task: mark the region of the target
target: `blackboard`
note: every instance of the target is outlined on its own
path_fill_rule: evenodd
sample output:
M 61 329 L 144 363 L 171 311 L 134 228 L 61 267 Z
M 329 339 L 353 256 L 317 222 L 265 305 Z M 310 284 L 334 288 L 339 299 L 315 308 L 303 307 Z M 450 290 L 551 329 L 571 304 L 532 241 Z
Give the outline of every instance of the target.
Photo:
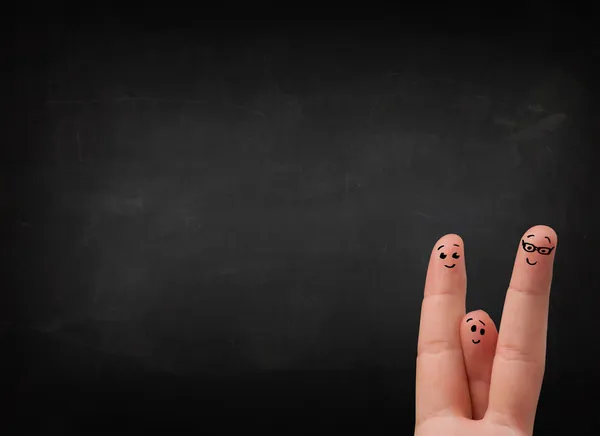
M 598 285 L 592 261 L 598 241 L 597 181 L 593 162 L 598 113 L 591 103 L 591 63 L 585 39 L 563 40 L 543 32 L 469 33 L 399 29 L 388 22 L 364 25 L 218 22 L 188 27 L 151 26 L 117 19 L 77 25 L 54 16 L 46 27 L 16 26 L 11 93 L 14 101 L 3 152 L 5 259 L 7 270 L 1 315 L 4 372 L 13 413 L 22 428 L 61 432 L 179 425 L 188 429 L 220 414 L 286 432 L 325 423 L 337 426 L 412 432 L 417 327 L 430 246 L 444 233 L 459 233 L 466 243 L 469 309 L 483 308 L 498 322 L 519 236 L 532 224 L 550 224 L 561 237 L 551 301 L 547 372 L 538 415 L 539 434 L 582 419 L 593 409 L 582 399 L 597 392 L 596 363 L 587 350 L 594 345 Z

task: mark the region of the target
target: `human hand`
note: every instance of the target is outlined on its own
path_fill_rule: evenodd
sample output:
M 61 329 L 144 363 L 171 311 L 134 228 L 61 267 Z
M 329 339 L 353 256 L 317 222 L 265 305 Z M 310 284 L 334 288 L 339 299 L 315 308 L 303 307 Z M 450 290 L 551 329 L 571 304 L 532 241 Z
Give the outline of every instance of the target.
M 465 315 L 466 275 L 463 240 L 457 235 L 444 235 L 433 248 L 428 268 L 421 313 L 416 376 L 416 436 L 532 436 L 535 415 L 545 367 L 546 339 L 550 289 L 557 237 L 553 229 L 541 225 L 530 228 L 519 241 L 512 277 L 507 291 L 499 335 L 493 322 L 484 311 L 476 311 Z

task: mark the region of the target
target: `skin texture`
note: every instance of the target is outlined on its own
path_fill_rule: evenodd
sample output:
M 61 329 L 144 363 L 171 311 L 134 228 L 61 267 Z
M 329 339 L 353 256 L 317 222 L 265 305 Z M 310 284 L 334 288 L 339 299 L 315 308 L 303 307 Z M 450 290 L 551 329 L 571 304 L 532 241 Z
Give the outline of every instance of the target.
M 485 311 L 478 310 L 467 313 L 461 322 L 460 331 L 461 343 L 468 382 L 472 409 L 472 418 L 476 420 L 482 419 L 487 408 L 493 361 L 498 337 L 498 332 L 493 321 Z
M 557 239 L 556 233 L 549 227 L 540 225 L 530 228 L 519 241 L 511 280 L 506 295 L 500 330 L 497 335 L 495 324 L 484 311 L 476 311 L 465 315 L 466 275 L 464 243 L 458 235 L 445 235 L 433 247 L 427 274 L 421 312 L 416 377 L 416 413 L 415 436 L 479 436 L 532 435 L 536 409 L 544 373 L 549 297 Z M 523 245 L 523 241 L 540 248 L 541 252 L 528 245 Z M 483 326 L 479 321 L 486 323 L 484 336 L 480 332 Z M 471 330 L 477 323 L 476 332 Z

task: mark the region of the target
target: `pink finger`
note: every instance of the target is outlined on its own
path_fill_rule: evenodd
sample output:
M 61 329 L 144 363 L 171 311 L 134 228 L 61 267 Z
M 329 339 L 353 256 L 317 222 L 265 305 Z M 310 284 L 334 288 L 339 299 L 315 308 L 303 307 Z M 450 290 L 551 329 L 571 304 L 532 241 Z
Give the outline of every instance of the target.
M 490 388 L 490 397 L 487 418 L 515 428 L 524 433 L 531 434 L 545 369 L 546 342 L 550 289 L 552 280 L 554 259 L 558 242 L 556 232 L 550 227 L 539 225 L 529 229 L 519 240 L 512 278 L 505 299 Z
M 460 333 L 465 366 L 468 379 L 469 389 L 471 398 L 472 418 L 477 420 L 483 418 L 487 409 L 489 397 L 489 391 L 493 362 L 498 336 L 498 332 L 494 322 L 485 311 L 479 310 L 467 313 L 461 322 Z
M 466 417 L 470 415 L 470 408 L 466 375 L 464 368 L 459 329 L 461 320 L 465 313 L 466 275 L 464 243 L 458 235 L 450 234 L 442 237 L 432 248 L 422 303 L 418 348 L 416 383 L 416 425 L 434 416 L 449 415 Z

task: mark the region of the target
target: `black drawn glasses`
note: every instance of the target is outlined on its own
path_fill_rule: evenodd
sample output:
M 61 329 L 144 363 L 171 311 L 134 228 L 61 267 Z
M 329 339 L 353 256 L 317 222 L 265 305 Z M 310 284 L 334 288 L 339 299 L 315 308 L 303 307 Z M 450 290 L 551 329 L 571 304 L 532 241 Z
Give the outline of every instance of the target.
M 537 251 L 539 254 L 544 255 L 549 255 L 555 247 L 538 247 L 530 243 L 528 243 L 523 240 L 522 241 L 522 245 L 524 250 L 531 253 Z

